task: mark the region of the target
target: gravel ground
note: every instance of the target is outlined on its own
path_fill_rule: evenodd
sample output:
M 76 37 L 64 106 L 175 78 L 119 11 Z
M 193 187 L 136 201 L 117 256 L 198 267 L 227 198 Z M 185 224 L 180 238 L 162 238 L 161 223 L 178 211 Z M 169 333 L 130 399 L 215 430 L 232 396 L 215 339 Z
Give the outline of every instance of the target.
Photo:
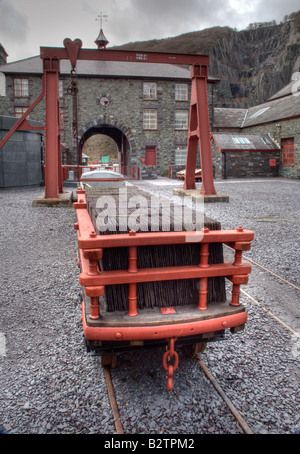
M 31 207 L 32 200 L 42 193 L 40 188 L 4 190 L 0 192 L 1 258 L 0 345 L 0 425 L 8 432 L 18 434 L 116 434 L 106 389 L 100 358 L 87 354 L 83 340 L 80 319 L 80 301 L 76 257 L 75 213 L 72 208 Z M 264 306 L 299 332 L 299 292 L 254 265 L 248 285 L 242 287 L 262 305 L 257 304 L 242 294 L 241 300 L 248 310 L 249 318 L 244 331 L 228 337 L 225 341 L 210 344 L 201 356 L 234 404 L 244 417 L 254 433 L 291 434 L 300 429 L 299 394 L 299 366 L 300 350 L 299 339 L 266 312 Z M 162 366 L 162 351 L 151 350 L 125 353 L 118 357 L 117 368 L 111 371 L 125 434 L 239 434 L 241 430 L 222 400 L 202 372 L 195 360 L 189 360 L 179 353 L 179 366 L 174 375 L 174 390 L 167 393 L 165 372 Z M 206 204 L 206 214 L 221 221 L 223 228 L 235 228 L 240 225 L 255 232 L 254 248 L 245 255 L 299 286 L 299 181 L 277 180 L 216 181 L 216 191 L 230 195 L 230 203 Z M 172 195 L 172 189 L 176 182 L 162 179 L 151 182 L 144 181 L 139 184 L 157 194 Z

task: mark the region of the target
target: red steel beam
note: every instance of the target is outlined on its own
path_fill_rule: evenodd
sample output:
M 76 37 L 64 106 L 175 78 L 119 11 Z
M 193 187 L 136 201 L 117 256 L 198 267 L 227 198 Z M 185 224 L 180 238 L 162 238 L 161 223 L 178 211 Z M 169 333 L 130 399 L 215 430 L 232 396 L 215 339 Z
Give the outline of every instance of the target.
M 81 249 L 90 249 L 132 246 L 156 245 L 179 244 L 199 242 L 199 243 L 206 242 L 210 243 L 223 242 L 246 242 L 254 240 L 254 234 L 252 231 L 246 230 L 239 234 L 234 230 L 218 230 L 216 231 L 212 231 L 203 234 L 201 241 L 197 241 L 197 235 L 203 232 L 187 232 L 183 231 L 179 232 L 141 232 L 134 235 L 129 234 L 107 235 L 97 235 L 94 237 L 90 237 L 90 235 L 81 233 L 78 239 L 78 244 Z
M 101 50 L 97 49 L 82 49 L 78 49 L 77 58 L 79 60 L 117 61 L 128 62 L 173 64 L 182 65 L 195 65 L 193 64 L 208 66 L 209 62 L 209 57 L 205 55 L 168 53 L 153 52 L 109 50 L 105 49 Z M 41 58 L 48 58 L 69 59 L 69 53 L 67 49 L 63 48 L 41 47 L 40 50 L 40 54 Z M 65 41 L 67 46 L 71 46 L 67 38 Z M 74 43 L 78 45 L 76 39 L 71 45 Z
M 74 226 L 78 234 L 78 246 L 82 249 L 97 249 L 117 247 L 152 245 L 180 244 L 197 242 L 202 243 L 209 243 L 220 242 L 225 243 L 238 250 L 248 250 L 250 247 L 248 243 L 254 239 L 254 232 L 250 230 L 245 230 L 239 226 L 236 230 L 210 230 L 206 229 L 200 231 L 150 232 L 140 232 L 120 233 L 116 235 L 97 235 L 94 226 L 87 210 L 86 196 L 84 190 L 77 190 L 78 200 L 73 205 L 76 210 L 77 222 Z
M 27 130 L 41 130 L 45 128 L 42 126 L 36 127 L 38 126 L 31 126 L 26 119 L 27 117 L 40 101 L 43 99 L 44 95 L 44 91 L 42 91 L 42 92 L 36 99 L 22 116 L 8 132 L 1 141 L 0 144 L 0 148 L 2 148 L 16 130 L 22 129 L 22 125 L 24 125 L 24 129 Z
M 192 66 L 192 90 L 191 109 L 188 144 L 188 148 L 186 168 L 186 178 L 184 184 L 184 189 L 195 189 L 195 173 L 197 153 L 197 147 L 199 142 L 200 149 L 202 172 L 202 183 L 201 194 L 205 195 L 216 194 L 213 181 L 212 160 L 210 139 L 208 105 L 207 92 L 207 84 L 209 57 L 205 55 L 185 54 L 154 52 L 149 52 L 89 49 L 82 49 L 82 42 L 78 39 L 73 41 L 67 37 L 64 41 L 65 48 L 40 47 L 40 56 L 43 60 L 45 74 L 52 68 L 53 62 L 58 62 L 58 72 L 60 59 L 69 59 L 74 69 L 78 60 L 117 61 L 143 63 L 152 63 L 186 65 Z M 62 186 L 60 168 L 56 171 L 51 161 L 50 169 L 54 177 L 50 187 L 47 191 L 46 198 L 58 191 L 55 191 L 54 186 L 58 184 L 62 193 Z M 50 97 L 56 96 L 56 92 L 53 84 L 53 92 L 52 88 L 46 92 L 46 104 L 51 104 Z M 51 180 L 49 178 L 45 185 L 46 189 Z M 51 152 L 47 151 L 48 146 L 46 144 L 46 154 Z M 50 115 L 48 112 L 48 117 L 50 120 Z M 60 153 L 57 149 L 56 154 Z M 54 121 L 54 115 L 51 120 Z M 53 129 L 52 125 L 49 129 Z
M 165 281 L 180 279 L 204 278 L 213 277 L 241 275 L 248 275 L 251 271 L 251 265 L 247 263 L 243 263 L 238 266 L 230 263 L 219 263 L 210 265 L 208 268 L 202 268 L 197 265 L 166 267 L 161 267 L 141 269 L 134 273 L 131 273 L 126 270 L 102 271 L 96 275 L 90 275 L 88 273 L 81 273 L 79 277 L 79 281 L 82 286 L 88 286 L 88 287 L 124 284 Z
M 44 66 L 44 82 L 46 98 L 45 109 L 45 199 L 57 199 L 59 196 L 59 192 L 61 184 L 60 177 L 60 171 L 61 163 L 59 162 L 60 150 L 59 124 L 58 91 L 58 77 L 59 71 L 53 67 L 45 69 L 45 63 Z
M 96 327 L 87 326 L 85 318 L 84 308 L 84 304 L 83 302 L 82 309 L 83 318 L 82 316 L 84 335 L 88 340 L 101 340 L 114 341 L 118 340 L 127 341 L 145 339 L 164 339 L 172 337 L 184 337 L 192 334 L 196 334 L 220 331 L 224 329 L 246 324 L 247 318 L 247 312 L 243 311 L 230 315 L 210 319 L 184 323 L 176 323 L 160 325 L 144 326 L 139 326 L 135 325 L 130 327 L 117 326 L 105 327 L 106 326 Z
M 192 82 L 191 95 L 190 118 L 186 167 L 186 173 L 183 188 L 188 190 L 192 189 L 196 189 L 195 182 L 195 171 L 199 143 L 201 161 L 202 177 L 202 185 L 200 193 L 204 195 L 211 195 L 216 194 L 213 178 L 213 169 L 211 149 L 209 117 L 207 87 L 207 67 L 199 66 L 194 65 L 192 69 Z

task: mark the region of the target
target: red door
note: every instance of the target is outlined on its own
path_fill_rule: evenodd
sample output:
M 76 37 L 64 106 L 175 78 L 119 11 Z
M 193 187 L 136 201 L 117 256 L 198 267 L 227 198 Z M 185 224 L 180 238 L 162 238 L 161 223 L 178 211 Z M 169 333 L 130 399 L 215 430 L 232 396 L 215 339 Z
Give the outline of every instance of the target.
M 146 146 L 146 165 L 149 166 L 156 166 L 156 146 Z
M 288 138 L 286 139 L 282 139 L 281 143 L 282 147 L 282 164 L 285 166 L 293 166 L 294 164 L 294 138 Z

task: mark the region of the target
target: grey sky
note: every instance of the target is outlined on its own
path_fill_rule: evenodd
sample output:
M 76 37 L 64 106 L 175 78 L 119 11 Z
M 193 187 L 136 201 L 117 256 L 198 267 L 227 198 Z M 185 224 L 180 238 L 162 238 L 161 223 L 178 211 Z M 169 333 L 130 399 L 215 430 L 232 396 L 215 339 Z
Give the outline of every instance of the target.
M 111 46 L 123 44 L 133 41 L 142 41 L 150 39 L 159 39 L 206 28 L 213 26 L 230 26 L 239 30 L 247 27 L 249 23 L 275 20 L 279 22 L 287 15 L 300 9 L 299 0 L 193 0 L 91 0 L 0 0 L 0 42 L 9 54 L 8 61 L 13 61 L 39 54 L 40 46 L 62 47 L 64 38 L 68 37 L 72 39 L 80 38 L 85 48 L 95 48 L 94 42 L 99 32 L 100 24 L 96 20 L 101 11 L 108 16 L 108 20 L 103 23 L 104 32 Z

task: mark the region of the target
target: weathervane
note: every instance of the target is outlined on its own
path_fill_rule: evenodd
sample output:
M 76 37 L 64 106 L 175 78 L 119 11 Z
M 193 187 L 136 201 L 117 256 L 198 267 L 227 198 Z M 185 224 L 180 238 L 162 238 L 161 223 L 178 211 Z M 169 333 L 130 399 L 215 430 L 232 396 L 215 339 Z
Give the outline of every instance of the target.
M 107 22 L 108 15 L 104 15 L 102 12 L 101 10 L 100 15 L 98 15 L 98 18 L 100 19 L 94 19 L 97 21 L 99 20 L 100 22 L 100 29 L 102 29 L 103 25 L 103 21 Z
M 100 31 L 98 36 L 95 41 L 96 45 L 97 43 L 98 49 L 105 49 L 107 45 L 109 42 L 106 38 L 104 34 L 102 29 L 103 23 L 103 21 L 107 21 L 108 16 L 103 14 L 102 11 L 98 17 L 100 19 L 94 19 L 97 21 L 99 20 L 100 22 Z

